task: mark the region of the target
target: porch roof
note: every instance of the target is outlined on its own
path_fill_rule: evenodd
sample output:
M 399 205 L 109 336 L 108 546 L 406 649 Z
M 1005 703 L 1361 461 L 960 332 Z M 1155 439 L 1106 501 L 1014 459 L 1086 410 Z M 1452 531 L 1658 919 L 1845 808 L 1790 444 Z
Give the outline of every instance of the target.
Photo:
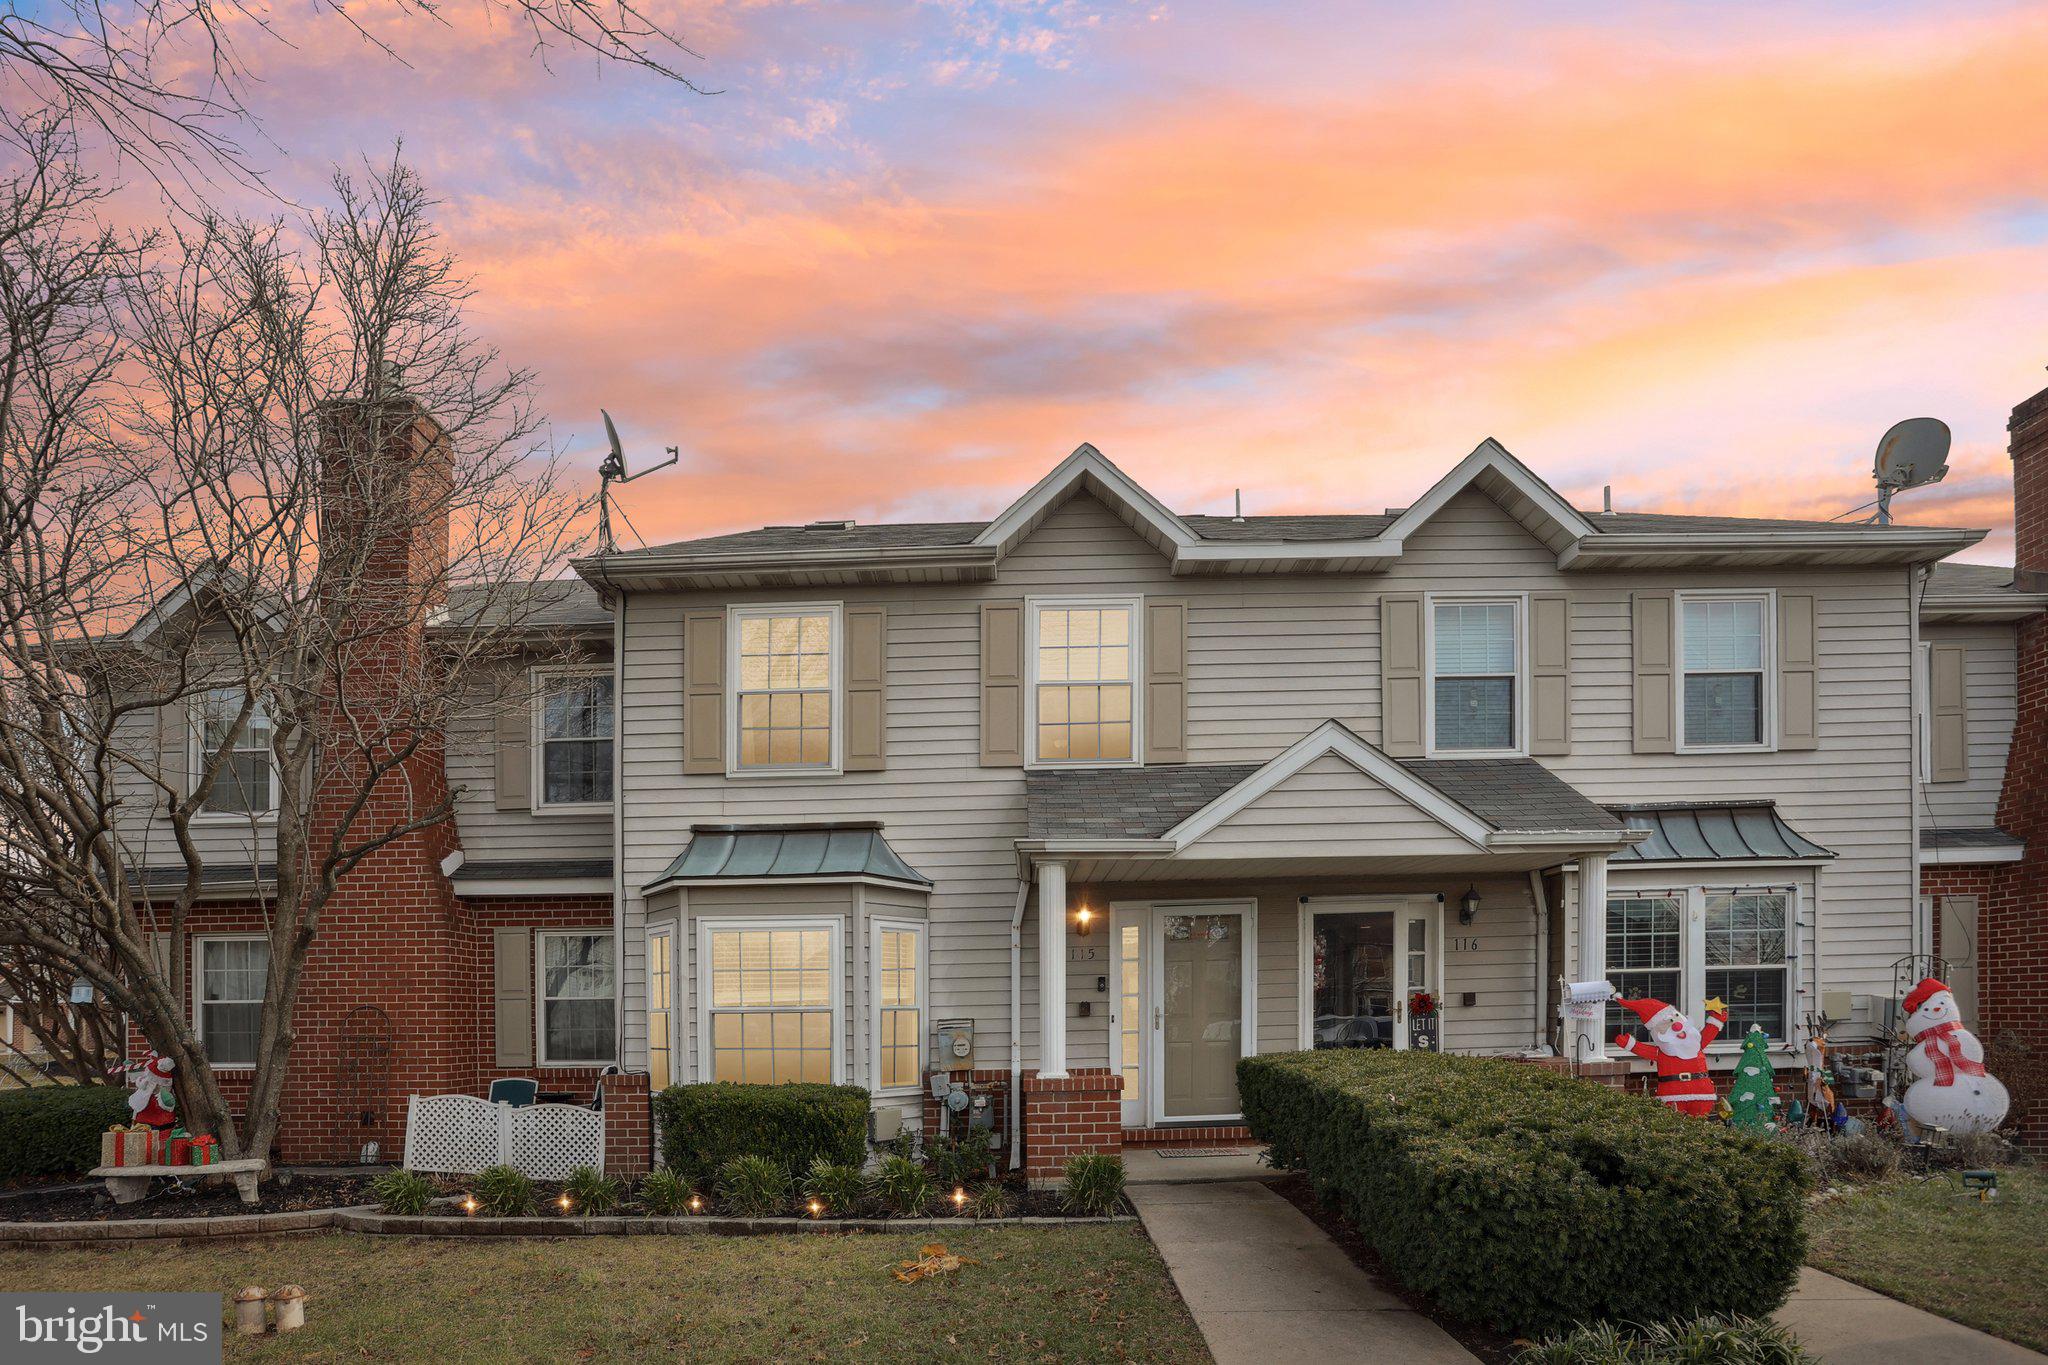
M 1632 828 L 1647 831 L 1647 839 L 1612 856 L 1616 862 L 1780 861 L 1835 858 L 1834 852 L 1808 839 L 1784 821 L 1770 801 L 1615 807 Z
M 691 841 L 645 889 L 680 883 L 747 880 L 869 879 L 929 888 L 932 881 L 905 862 L 883 837 L 879 821 L 775 825 L 693 824 Z

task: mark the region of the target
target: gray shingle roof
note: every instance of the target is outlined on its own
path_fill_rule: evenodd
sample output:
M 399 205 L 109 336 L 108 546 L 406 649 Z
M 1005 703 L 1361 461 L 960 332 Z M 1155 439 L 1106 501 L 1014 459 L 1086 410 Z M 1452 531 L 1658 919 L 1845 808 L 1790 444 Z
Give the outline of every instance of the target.
M 1648 840 L 1612 855 L 1615 861 L 1653 862 L 1815 858 L 1832 858 L 1836 854 L 1801 835 L 1782 819 L 1771 802 L 1615 807 L 1631 828 L 1647 830 Z
M 1170 765 L 1120 769 L 1032 771 L 1026 777 L 1028 833 L 1034 839 L 1087 838 L 1147 838 L 1160 836 L 1252 775 L 1264 764 Z M 1405 760 L 1400 765 L 1498 831 L 1517 833 L 1621 831 L 1622 822 L 1531 759 Z
M 2023 848 L 2025 842 L 1997 828 L 1923 828 L 1920 833 L 1920 847 L 1926 850 Z
M 932 881 L 908 865 L 883 838 L 878 824 L 852 822 L 825 826 L 775 826 L 693 825 L 692 840 L 648 886 L 680 878 L 787 878 L 833 876 L 869 876 L 930 887 Z
M 1945 562 L 1933 565 L 1927 589 L 1929 596 L 1950 597 L 1983 596 L 1994 598 L 2013 595 L 2024 595 L 2025 591 L 2015 585 L 2013 567 Z
M 514 621 L 525 628 L 538 629 L 610 625 L 613 618 L 591 585 L 577 577 L 486 589 L 455 588 L 450 593 L 446 616 L 452 621 L 465 622 L 481 611 L 487 624 L 495 625 Z

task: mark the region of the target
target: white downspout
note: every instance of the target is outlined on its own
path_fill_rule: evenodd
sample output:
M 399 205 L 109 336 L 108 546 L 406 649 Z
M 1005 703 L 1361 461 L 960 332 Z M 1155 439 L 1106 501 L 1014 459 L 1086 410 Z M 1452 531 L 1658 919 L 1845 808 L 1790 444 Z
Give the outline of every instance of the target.
M 1029 879 L 1020 878 L 1010 928 L 1010 1076 L 1006 1120 L 1009 1149 L 1009 1169 L 1016 1170 L 1021 1168 L 1021 954 L 1021 927 L 1031 887 Z
M 624 732 L 620 721 L 625 709 L 623 678 L 627 592 L 617 590 L 614 617 L 614 653 L 613 670 L 614 692 L 613 823 L 614 903 L 615 1024 L 619 1068 L 622 1073 L 627 1070 L 626 1041 L 626 962 L 624 929 L 625 891 L 623 768 Z
M 1547 1027 L 1546 992 L 1548 984 L 1548 960 L 1549 930 L 1547 908 L 1541 869 L 1530 869 L 1529 876 L 1535 922 L 1535 954 L 1533 1028 L 1533 1047 L 1540 1049 L 1547 1045 Z

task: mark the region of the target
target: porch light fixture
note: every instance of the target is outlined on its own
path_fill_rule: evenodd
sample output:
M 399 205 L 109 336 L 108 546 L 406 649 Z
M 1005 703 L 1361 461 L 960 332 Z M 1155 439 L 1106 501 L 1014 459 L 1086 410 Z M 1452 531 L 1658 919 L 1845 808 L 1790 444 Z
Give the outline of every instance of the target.
M 1462 896 L 1459 903 L 1458 920 L 1461 925 L 1470 925 L 1481 905 L 1481 898 L 1474 884 Z
M 1085 936 L 1090 935 L 1095 916 L 1093 911 L 1085 905 L 1077 909 L 1074 915 L 1077 935 Z

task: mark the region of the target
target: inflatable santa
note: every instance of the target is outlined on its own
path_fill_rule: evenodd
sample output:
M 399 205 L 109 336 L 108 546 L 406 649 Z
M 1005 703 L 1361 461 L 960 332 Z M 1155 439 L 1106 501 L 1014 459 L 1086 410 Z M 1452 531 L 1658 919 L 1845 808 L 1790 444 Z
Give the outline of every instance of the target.
M 130 1083 L 133 1090 L 128 1103 L 136 1122 L 164 1130 L 174 1125 L 176 1101 L 172 1077 L 175 1065 L 173 1060 L 151 1052 L 139 1062 L 130 1065 L 128 1069 Z
M 1985 1133 L 1994 1130 L 2006 1115 L 2011 1100 L 2005 1086 L 1985 1070 L 1983 1049 L 1978 1039 L 1962 1025 L 1954 996 L 1943 982 L 1931 977 L 1922 980 L 1903 1001 L 1907 1033 L 1912 1042 L 1905 1061 L 1914 1080 L 1903 1098 L 1907 1118 L 1920 1127 L 1938 1127 L 1953 1133 Z
M 1688 1019 L 1673 1006 L 1652 998 L 1636 999 L 1618 998 L 1615 1003 L 1637 1015 L 1653 1039 L 1647 1044 L 1624 1032 L 1616 1037 L 1615 1046 L 1657 1064 L 1656 1097 L 1678 1113 L 1704 1118 L 1712 1113 L 1716 1097 L 1704 1053 L 1726 1024 L 1725 1005 L 1718 999 L 1708 1001 L 1706 1027 L 1695 1030 Z

